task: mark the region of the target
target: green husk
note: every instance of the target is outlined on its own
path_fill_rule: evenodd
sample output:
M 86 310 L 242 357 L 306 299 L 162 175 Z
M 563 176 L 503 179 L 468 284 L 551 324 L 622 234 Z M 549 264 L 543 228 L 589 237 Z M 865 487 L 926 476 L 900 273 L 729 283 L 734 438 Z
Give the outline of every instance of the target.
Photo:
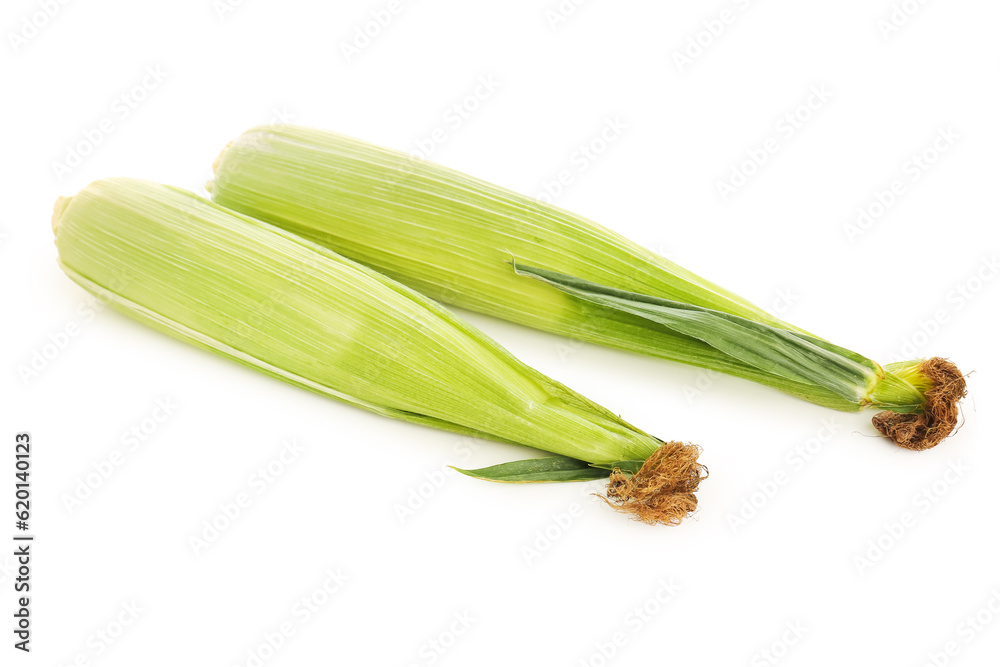
M 590 470 L 588 478 L 610 474 L 603 468 L 623 459 L 649 459 L 663 443 L 559 383 L 521 363 L 488 337 L 420 294 L 308 240 L 221 207 L 181 189 L 133 179 L 109 179 L 93 183 L 72 198 L 59 200 L 52 220 L 61 266 L 69 277 L 122 312 L 161 331 L 298 386 L 397 419 L 554 453 Z
M 501 464 L 473 470 L 469 470 L 453 467 L 457 471 L 468 476 L 491 481 L 509 483 L 525 483 L 563 481 L 587 481 L 609 477 L 609 470 L 599 468 L 580 460 L 567 457 L 543 457 L 539 458 Z
M 374 268 L 435 299 L 569 337 L 711 369 L 757 382 L 833 409 L 851 412 L 873 407 L 936 422 L 935 437 L 957 423 L 956 402 L 966 391 L 961 373 L 947 360 L 919 359 L 883 367 L 864 356 L 829 343 L 771 315 L 738 296 L 580 216 L 435 164 L 338 134 L 294 126 L 276 125 L 254 128 L 233 142 L 220 156 L 210 188 L 215 202 L 275 224 Z M 902 442 L 899 437 L 905 429 L 884 429 L 878 420 L 875 425 L 901 445 L 922 448 L 937 442 Z M 533 267 L 537 276 L 519 274 L 515 267 Z

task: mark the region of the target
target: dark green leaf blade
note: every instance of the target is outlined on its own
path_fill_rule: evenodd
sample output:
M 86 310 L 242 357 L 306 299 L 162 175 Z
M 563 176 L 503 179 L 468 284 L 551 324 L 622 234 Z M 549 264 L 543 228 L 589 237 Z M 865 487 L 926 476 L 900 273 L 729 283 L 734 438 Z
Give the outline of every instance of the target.
M 452 466 L 453 469 L 468 476 L 489 481 L 508 483 L 531 483 L 587 481 L 608 477 L 611 471 L 591 466 L 585 461 L 563 456 L 554 456 L 510 462 L 473 470 L 466 470 Z
M 685 303 L 617 289 L 548 270 L 520 265 L 514 262 L 514 270 L 519 275 L 535 278 L 567 293 L 599 305 L 633 314 L 658 323 L 676 332 L 702 341 L 736 360 L 793 381 L 823 387 L 850 401 L 859 401 L 861 392 L 877 380 L 877 365 L 864 357 L 811 336 L 781 329 L 733 315 Z
M 616 469 L 617 469 L 624 473 L 631 475 L 635 475 L 641 468 L 645 461 L 643 460 L 622 460 L 606 465 L 600 464 L 594 464 L 594 467 L 610 471 Z

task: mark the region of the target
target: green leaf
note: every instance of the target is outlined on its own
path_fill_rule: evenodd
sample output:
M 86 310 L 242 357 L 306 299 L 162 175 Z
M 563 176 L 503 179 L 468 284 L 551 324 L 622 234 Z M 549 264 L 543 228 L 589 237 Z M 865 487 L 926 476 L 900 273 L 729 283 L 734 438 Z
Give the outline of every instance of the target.
M 622 472 L 631 475 L 635 475 L 641 468 L 645 461 L 643 460 L 624 460 L 622 461 L 617 461 L 607 465 L 601 464 L 594 464 L 594 467 L 601 468 L 610 471 L 618 468 Z
M 497 482 L 514 483 L 565 482 L 594 480 L 609 476 L 609 470 L 594 467 L 582 460 L 561 456 L 516 461 L 472 470 L 462 469 L 452 466 L 454 470 L 474 478 Z
M 790 380 L 823 387 L 848 400 L 858 401 L 878 379 L 875 363 L 850 351 L 814 337 L 765 324 L 727 313 L 685 303 L 617 289 L 548 270 L 514 264 L 516 274 L 534 278 L 549 284 L 564 292 L 593 303 L 642 317 L 678 333 L 700 340 L 736 360 Z

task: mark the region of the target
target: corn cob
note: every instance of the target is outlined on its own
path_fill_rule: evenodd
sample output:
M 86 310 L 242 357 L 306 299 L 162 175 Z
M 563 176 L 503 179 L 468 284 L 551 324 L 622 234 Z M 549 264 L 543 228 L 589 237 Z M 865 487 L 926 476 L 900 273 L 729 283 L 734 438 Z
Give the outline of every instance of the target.
M 58 200 L 52 221 L 61 267 L 70 278 L 117 309 L 154 328 L 298 386 L 391 417 L 469 435 L 542 449 L 558 456 L 506 464 L 496 469 L 461 472 L 498 481 L 569 481 L 612 476 L 608 497 L 636 517 L 652 522 L 676 523 L 696 506 L 693 493 L 703 475 L 694 445 L 662 442 L 624 422 L 619 417 L 515 359 L 499 345 L 434 302 L 376 272 L 285 231 L 228 210 L 181 189 L 133 179 L 109 179 L 93 183 L 73 197 Z M 653 491 L 621 489 L 652 480 L 659 484 Z
M 210 188 L 215 202 L 286 229 L 369 266 L 437 300 L 570 337 L 728 373 L 837 410 L 856 412 L 871 406 L 885 410 L 873 419 L 874 426 L 901 446 L 920 450 L 938 444 L 957 424 L 957 403 L 965 392 L 965 380 L 956 367 L 945 359 L 920 359 L 883 366 L 863 356 L 827 342 L 777 318 L 728 291 L 582 217 L 435 164 L 334 133 L 280 124 L 252 129 L 233 142 L 218 158 Z

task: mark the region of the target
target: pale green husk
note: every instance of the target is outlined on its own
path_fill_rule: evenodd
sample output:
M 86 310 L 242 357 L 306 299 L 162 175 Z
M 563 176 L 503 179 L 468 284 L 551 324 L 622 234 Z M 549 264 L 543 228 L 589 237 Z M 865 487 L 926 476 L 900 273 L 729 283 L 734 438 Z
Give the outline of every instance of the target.
M 72 279 L 119 310 L 155 328 L 290 383 L 387 416 L 483 438 L 524 445 L 605 467 L 622 459 L 647 459 L 661 442 L 589 400 L 518 361 L 495 342 L 422 295 L 310 241 L 223 208 L 184 190 L 134 179 L 117 178 L 95 182 L 71 198 L 59 201 L 53 220 L 61 267 Z
M 886 367 L 854 352 L 835 346 L 776 318 L 743 299 L 640 246 L 580 216 L 432 163 L 338 134 L 296 126 L 278 125 L 252 129 L 233 142 L 219 158 L 210 188 L 215 202 L 267 221 L 348 256 L 441 301 L 571 337 L 716 370 L 764 384 L 831 408 L 852 412 L 871 406 L 907 413 L 923 410 L 925 388 L 914 373 L 922 359 Z

